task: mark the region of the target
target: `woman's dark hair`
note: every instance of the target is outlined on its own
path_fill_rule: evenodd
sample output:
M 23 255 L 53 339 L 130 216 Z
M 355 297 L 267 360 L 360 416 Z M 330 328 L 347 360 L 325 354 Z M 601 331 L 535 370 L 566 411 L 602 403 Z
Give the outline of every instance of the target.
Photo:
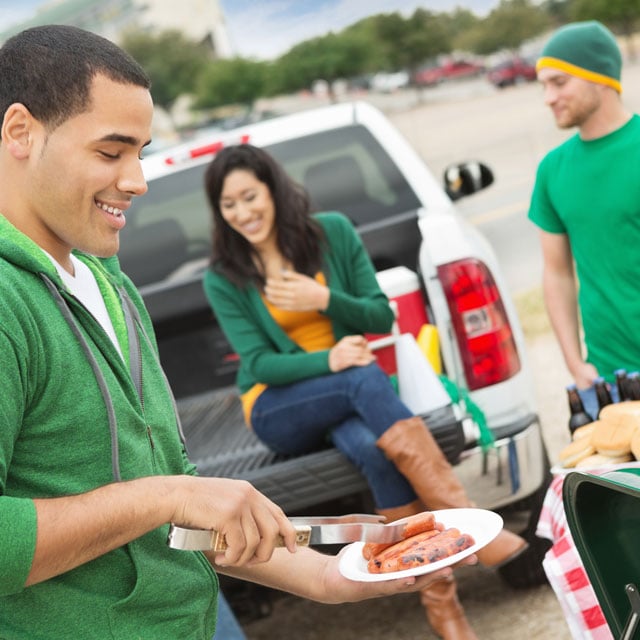
M 300 185 L 293 181 L 271 155 L 259 148 L 248 144 L 225 147 L 216 156 L 207 168 L 205 175 L 205 189 L 213 215 L 212 254 L 211 266 L 236 285 L 243 286 L 251 281 L 262 287 L 265 281 L 263 270 L 258 267 L 261 261 L 253 245 L 226 222 L 220 208 L 220 199 L 225 179 L 233 170 L 247 170 L 267 186 L 274 204 L 278 248 L 285 259 L 291 263 L 296 271 L 313 277 L 322 268 L 322 250 L 324 235 L 321 226 L 310 214 L 311 208 L 308 194 Z
M 12 103 L 22 103 L 50 132 L 68 119 L 87 110 L 90 106 L 92 82 L 96 75 L 101 74 L 116 82 L 135 85 L 150 89 L 150 80 L 142 67 L 126 52 L 105 38 L 79 28 L 65 25 L 45 25 L 24 30 L 7 40 L 0 49 L 0 119 Z

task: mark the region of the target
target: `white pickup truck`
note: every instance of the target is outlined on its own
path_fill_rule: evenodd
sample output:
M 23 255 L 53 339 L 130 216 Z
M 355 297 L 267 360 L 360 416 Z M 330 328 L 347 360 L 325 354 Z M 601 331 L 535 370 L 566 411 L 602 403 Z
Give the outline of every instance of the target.
M 500 570 L 513 586 L 525 586 L 545 580 L 539 563 L 547 546 L 533 536 L 537 514 L 548 479 L 548 461 L 540 430 L 520 324 L 494 252 L 480 233 L 457 213 L 453 201 L 487 186 L 494 180 L 490 170 L 478 161 L 448 167 L 442 187 L 407 141 L 395 129 L 380 111 L 363 101 L 308 110 L 196 139 L 154 154 L 143 161 L 150 191 L 131 208 L 121 239 L 120 263 L 142 291 L 158 336 L 161 359 L 177 399 L 190 454 L 202 474 L 246 478 L 292 515 L 316 509 L 337 511 L 338 501 L 368 496 L 365 481 L 337 450 L 329 448 L 300 457 L 284 458 L 268 451 L 244 426 L 234 383 L 237 359 L 221 332 L 200 285 L 210 252 L 210 218 L 203 190 L 203 172 L 215 153 L 226 145 L 248 142 L 265 148 L 283 164 L 289 174 L 308 189 L 318 210 L 338 210 L 351 217 L 377 269 L 382 272 L 401 265 L 419 274 L 426 315 L 438 329 L 443 372 L 481 408 L 496 445 L 486 450 L 479 445 L 478 432 L 464 405 L 452 404 L 424 417 L 476 505 L 500 511 L 508 518 L 519 515 L 522 531 L 531 541 L 530 551 Z

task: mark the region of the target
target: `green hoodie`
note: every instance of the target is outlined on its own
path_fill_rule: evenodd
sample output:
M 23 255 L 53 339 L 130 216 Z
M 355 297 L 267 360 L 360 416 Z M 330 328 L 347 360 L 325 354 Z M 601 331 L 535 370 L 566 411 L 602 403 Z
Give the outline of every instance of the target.
M 42 583 L 24 588 L 35 550 L 37 523 L 33 499 L 83 493 L 114 481 L 114 464 L 122 481 L 150 475 L 195 473 L 179 436 L 172 400 L 158 361 L 156 345 L 141 335 L 142 395 L 140 399 L 128 368 L 102 327 L 65 288 L 50 260 L 35 244 L 0 215 L 0 568 L 0 637 L 4 640 L 56 640 L 85 638 L 146 639 L 211 639 L 215 628 L 217 577 L 203 554 L 170 550 L 166 543 L 168 526 L 161 527 L 130 543 L 80 567 Z M 66 301 L 102 372 L 117 422 L 117 457 L 112 455 L 112 439 L 106 403 L 88 359 L 43 280 L 42 272 L 54 283 Z M 117 259 L 101 260 L 77 253 L 99 277 L 97 282 L 124 289 L 138 310 L 147 335 L 153 340 L 152 326 L 141 299 L 130 280 L 120 272 Z M 117 297 L 106 301 L 117 331 L 124 327 Z

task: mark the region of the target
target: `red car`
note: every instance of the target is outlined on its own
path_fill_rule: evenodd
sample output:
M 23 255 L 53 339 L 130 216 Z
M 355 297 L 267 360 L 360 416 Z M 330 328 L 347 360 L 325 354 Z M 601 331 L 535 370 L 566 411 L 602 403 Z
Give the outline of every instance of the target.
M 474 77 L 480 74 L 484 71 L 484 67 L 473 62 L 462 60 L 449 61 L 437 66 L 426 67 L 418 71 L 414 77 L 415 84 L 419 86 L 432 86 L 444 81 L 449 80 Z
M 446 63 L 441 66 L 443 77 L 448 80 L 451 79 L 474 77 L 480 74 L 485 70 L 483 66 L 470 61 L 460 60 L 455 60 Z
M 534 64 L 522 58 L 513 58 L 494 67 L 488 71 L 487 78 L 494 86 L 500 88 L 524 82 L 528 82 L 536 80 L 536 70 Z

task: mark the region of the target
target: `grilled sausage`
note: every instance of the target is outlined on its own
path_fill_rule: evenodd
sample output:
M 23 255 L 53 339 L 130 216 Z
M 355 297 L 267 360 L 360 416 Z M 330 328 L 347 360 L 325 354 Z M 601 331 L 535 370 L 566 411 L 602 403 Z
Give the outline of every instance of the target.
M 381 573 L 380 567 L 386 562 L 410 553 L 415 548 L 425 543 L 430 539 L 441 534 L 440 529 L 433 529 L 418 534 L 409 538 L 398 542 L 386 548 L 379 553 L 369 559 L 368 568 L 371 573 Z
M 408 518 L 405 524 L 403 534 L 403 538 L 406 539 L 423 532 L 434 529 L 436 525 L 435 515 L 431 512 L 427 511 Z
M 372 573 L 383 573 L 400 571 L 433 563 L 453 555 L 475 544 L 473 537 L 468 534 L 464 534 L 455 528 L 451 528 L 425 539 L 395 554 L 389 553 L 389 549 L 368 562 L 368 570 Z
M 402 535 L 402 539 L 405 540 L 420 533 L 432 530 L 438 526 L 436 522 L 434 513 L 427 511 L 409 517 L 406 521 Z M 362 553 L 364 558 L 368 560 L 382 552 L 385 549 L 397 543 L 367 543 L 363 546 Z

